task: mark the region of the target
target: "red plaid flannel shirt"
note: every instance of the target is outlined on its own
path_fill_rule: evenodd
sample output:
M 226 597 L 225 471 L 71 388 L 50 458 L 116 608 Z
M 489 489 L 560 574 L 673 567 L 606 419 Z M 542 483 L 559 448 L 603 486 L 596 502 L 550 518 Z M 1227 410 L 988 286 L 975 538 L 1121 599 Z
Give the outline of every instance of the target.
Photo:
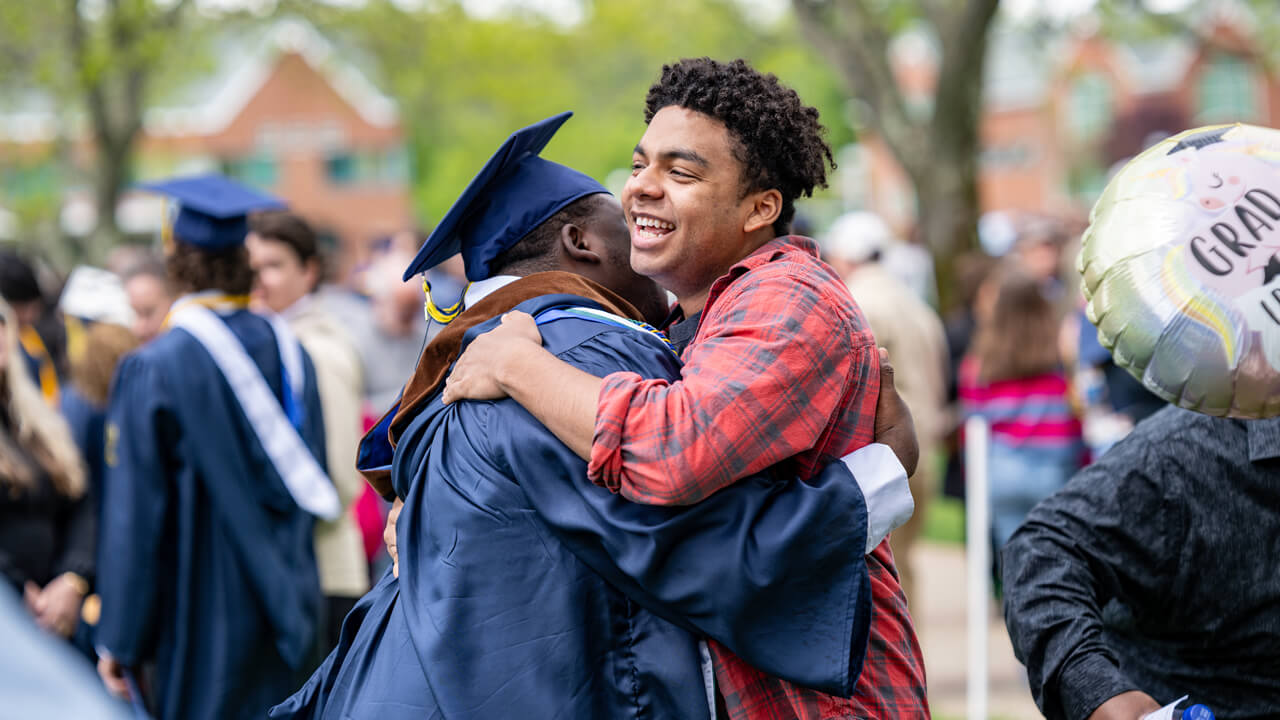
M 735 266 L 713 285 L 694 340 L 686 350 L 681 381 L 646 380 L 631 372 L 606 376 L 599 398 L 589 475 L 593 480 L 639 503 L 663 505 L 691 504 L 744 477 L 786 460 L 799 477 L 812 477 L 819 468 L 872 441 L 880 366 L 872 332 L 841 279 L 818 259 L 817 246 L 807 238 L 792 236 L 773 240 Z M 732 719 L 929 718 L 923 661 L 887 541 L 867 556 L 874 614 L 864 666 L 851 700 L 830 696 L 764 675 L 711 641 L 718 685 Z

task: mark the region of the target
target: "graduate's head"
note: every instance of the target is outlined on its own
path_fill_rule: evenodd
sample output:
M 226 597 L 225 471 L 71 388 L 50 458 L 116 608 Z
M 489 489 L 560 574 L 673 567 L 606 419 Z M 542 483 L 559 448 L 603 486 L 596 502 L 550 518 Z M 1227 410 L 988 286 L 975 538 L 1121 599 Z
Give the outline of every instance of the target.
M 618 199 L 607 193 L 597 193 L 576 200 L 560 210 L 491 262 L 491 274 L 524 276 L 535 273 L 555 270 L 575 273 L 606 287 L 628 301 L 652 323 L 660 325 L 668 311 L 667 295 L 656 282 L 633 271 L 629 265 L 630 239 Z
M 316 234 L 305 220 L 298 215 L 287 211 L 268 211 L 254 214 L 250 219 L 250 232 L 246 240 L 250 263 L 255 275 L 253 298 L 275 312 L 282 312 L 316 289 L 323 275 L 323 267 Z
M 253 211 L 284 208 L 284 202 L 219 175 L 205 175 L 179 178 L 141 185 L 142 189 L 162 193 L 175 201 L 164 229 L 167 271 L 171 286 L 178 292 L 220 291 L 232 295 L 247 295 L 252 288 L 253 276 L 245 243 L 248 232 L 248 214 Z
M 501 274 L 524 275 L 547 270 L 564 270 L 581 274 L 620 294 L 648 317 L 660 320 L 666 309 L 665 294 L 652 282 L 633 273 L 626 262 L 630 243 L 618 203 L 599 182 L 575 170 L 539 157 L 541 151 L 572 113 L 562 113 L 515 132 L 487 162 L 429 236 L 406 271 L 405 280 L 461 253 L 467 278 L 473 282 Z
M 715 279 L 768 240 L 789 233 L 797 199 L 825 186 L 827 168 L 835 163 L 816 109 L 803 104 L 794 90 L 780 84 L 775 76 L 758 72 L 741 59 L 726 63 L 699 57 L 664 66 L 660 80 L 648 91 L 645 107 L 647 129 L 634 150 L 631 176 L 620 197 L 632 236 L 631 264 L 637 271 L 654 278 L 683 299 L 705 293 Z

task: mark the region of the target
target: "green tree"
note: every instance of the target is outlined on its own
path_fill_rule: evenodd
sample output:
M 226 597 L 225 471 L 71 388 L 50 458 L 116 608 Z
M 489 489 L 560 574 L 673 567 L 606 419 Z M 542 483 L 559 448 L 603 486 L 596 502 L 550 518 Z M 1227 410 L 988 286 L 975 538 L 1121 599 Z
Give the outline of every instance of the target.
M 415 176 L 415 204 L 425 221 L 440 217 L 496 145 L 514 129 L 568 108 L 578 113 L 548 149 L 548 156 L 604 180 L 614 171 L 628 167 L 632 148 L 643 132 L 643 99 L 650 84 L 658 78 L 662 64 L 687 56 L 746 57 L 763 70 L 775 72 L 821 110 L 834 144 L 847 142 L 851 135 L 843 116 L 844 96 L 834 75 L 799 39 L 792 25 L 761 26 L 750 22 L 737 3 L 724 0 L 691 3 L 681 0 L 618 1 L 591 3 L 581 23 L 567 27 L 530 13 L 482 20 L 469 17 L 457 1 L 409 11 L 384 0 L 374 0 L 355 10 L 298 5 L 286 10 L 305 14 L 344 46 L 364 48 L 373 59 L 386 87 L 401 103 L 402 118 L 411 137 Z
M 979 212 L 977 181 L 983 76 L 988 34 L 999 0 L 792 0 L 792 5 L 804 35 L 838 72 L 848 91 L 869 107 L 868 124 L 887 145 L 911 181 L 916 193 L 919 229 L 926 244 L 940 260 L 943 301 L 947 302 L 950 258 L 974 246 Z M 933 94 L 923 109 L 909 107 L 888 59 L 891 37 L 912 26 L 925 28 L 938 42 L 940 55 Z
M 184 76 L 195 54 L 195 34 L 189 24 L 194 13 L 189 0 L 103 0 L 91 3 L 80 0 L 58 0 L 48 3 L 0 2 L 0 45 L 5 84 L 22 89 L 41 88 L 52 96 L 58 110 L 60 173 L 66 182 L 74 174 L 68 157 L 78 150 L 86 150 L 91 158 L 88 172 L 98 224 L 85 243 L 71 252 L 73 260 L 98 258 L 121 237 L 115 219 L 115 209 L 129 177 L 130 164 L 148 103 L 156 86 L 163 86 L 165 77 Z

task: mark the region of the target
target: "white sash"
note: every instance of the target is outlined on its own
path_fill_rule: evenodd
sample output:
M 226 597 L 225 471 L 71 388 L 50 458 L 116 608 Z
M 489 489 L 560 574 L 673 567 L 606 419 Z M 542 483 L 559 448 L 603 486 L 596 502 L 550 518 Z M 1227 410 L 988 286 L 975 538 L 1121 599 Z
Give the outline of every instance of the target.
M 211 356 L 230 386 L 240 406 L 267 455 L 298 506 L 312 514 L 330 521 L 340 515 L 341 505 L 333 484 L 309 450 L 271 391 L 265 379 L 236 337 L 214 311 L 195 303 L 187 303 L 175 309 L 170 319 L 170 325 L 184 330 L 193 336 Z M 286 379 L 298 407 L 302 408 L 304 371 L 300 346 L 283 321 L 277 317 L 269 318 L 279 347 Z

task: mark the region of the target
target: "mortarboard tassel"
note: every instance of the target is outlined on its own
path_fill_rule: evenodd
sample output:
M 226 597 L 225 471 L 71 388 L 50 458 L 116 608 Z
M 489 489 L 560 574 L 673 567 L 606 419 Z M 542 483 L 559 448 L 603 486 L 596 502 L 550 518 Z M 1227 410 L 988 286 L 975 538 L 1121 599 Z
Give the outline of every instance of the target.
M 425 297 L 424 310 L 428 321 L 435 321 L 443 325 L 447 325 L 455 319 L 461 312 L 465 295 L 465 287 L 462 295 L 456 303 L 443 309 L 436 306 L 433 301 L 431 294 L 431 287 L 429 281 L 423 278 L 423 289 Z

